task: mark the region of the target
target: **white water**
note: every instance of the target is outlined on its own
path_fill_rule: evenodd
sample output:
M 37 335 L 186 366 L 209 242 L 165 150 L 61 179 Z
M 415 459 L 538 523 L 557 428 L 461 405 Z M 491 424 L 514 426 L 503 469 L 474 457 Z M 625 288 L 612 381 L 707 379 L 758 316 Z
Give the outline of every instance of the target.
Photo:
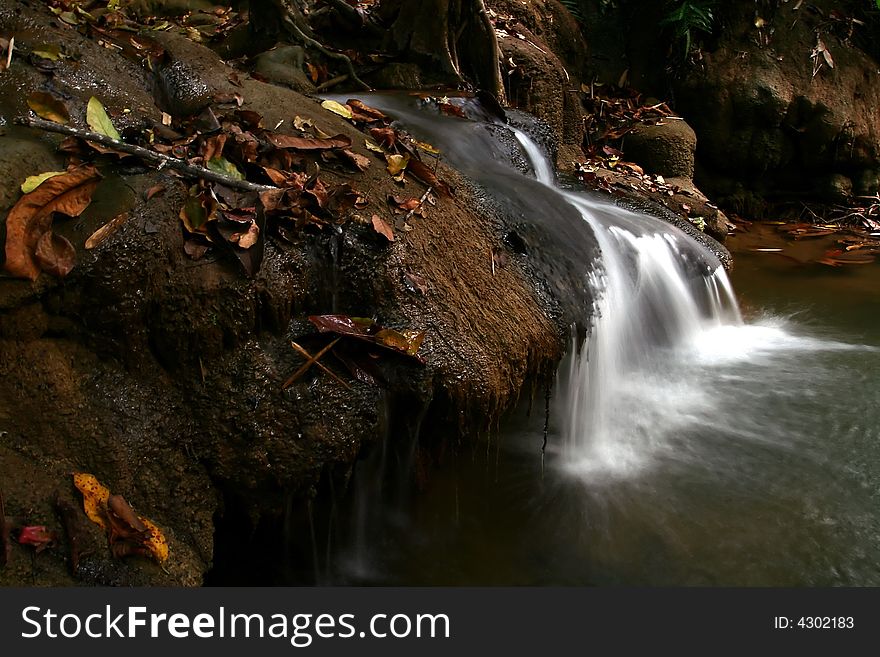
M 710 403 L 706 391 L 688 381 L 686 375 L 698 359 L 711 368 L 713 357 L 726 358 L 724 350 L 714 354 L 710 345 L 728 341 L 730 335 L 747 332 L 725 271 L 716 257 L 675 227 L 652 217 L 640 215 L 571 192 L 562 192 L 593 230 L 602 253 L 601 264 L 589 274 L 596 301 L 593 327 L 585 345 L 573 344 L 564 376 L 561 399 L 564 442 L 561 457 L 565 469 L 591 480 L 633 475 L 649 464 L 667 436 L 689 421 L 695 409 Z M 539 147 L 524 133 L 515 131 L 540 182 L 554 185 L 553 169 Z M 781 329 L 766 328 L 777 338 L 782 338 Z M 750 349 L 740 340 L 740 349 Z

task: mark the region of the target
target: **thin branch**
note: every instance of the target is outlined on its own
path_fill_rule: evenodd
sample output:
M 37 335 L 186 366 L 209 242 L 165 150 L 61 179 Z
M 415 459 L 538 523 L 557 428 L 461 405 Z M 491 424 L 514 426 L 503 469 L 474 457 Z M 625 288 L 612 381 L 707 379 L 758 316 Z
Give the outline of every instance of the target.
M 320 362 L 316 360 L 314 364 L 327 374 L 330 376 L 347 389 L 350 389 L 350 385 L 338 376 L 335 373 Z M 299 353 L 308 359 L 312 359 L 312 355 L 306 350 L 295 342 L 291 341 L 291 346 Z
M 41 119 L 35 119 L 27 117 L 16 118 L 16 123 L 43 130 L 75 137 L 107 147 L 117 151 L 136 156 L 157 165 L 159 169 L 170 168 L 181 172 L 185 174 L 221 184 L 231 188 L 245 191 L 262 192 L 280 189 L 273 186 L 263 185 L 233 178 L 202 167 L 190 164 L 180 159 L 172 157 L 138 146 L 119 141 L 105 135 L 67 126 Z
M 413 215 L 416 211 L 420 209 L 433 189 L 430 185 L 419 200 L 418 204 L 411 209 L 403 219 L 404 223 L 408 221 Z
M 308 358 L 306 362 L 284 382 L 281 389 L 286 389 L 291 385 L 314 364 L 328 351 L 339 342 L 340 338 L 336 338 L 315 355 Z

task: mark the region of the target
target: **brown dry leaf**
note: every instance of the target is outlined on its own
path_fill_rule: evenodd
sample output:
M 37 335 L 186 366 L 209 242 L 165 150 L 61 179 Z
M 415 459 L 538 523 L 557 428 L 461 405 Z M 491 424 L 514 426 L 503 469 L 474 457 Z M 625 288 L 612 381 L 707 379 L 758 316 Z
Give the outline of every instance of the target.
M 70 119 L 70 115 L 64 103 L 50 94 L 45 92 L 32 92 L 27 99 L 27 103 L 31 110 L 39 116 L 44 119 L 58 123 L 67 124 Z
M 424 163 L 416 158 L 413 158 L 408 165 L 408 171 L 415 177 L 424 183 L 434 188 L 441 196 L 452 197 L 452 190 L 446 182 L 439 179 L 433 171 Z
M 389 242 L 393 242 L 395 238 L 394 237 L 393 231 L 389 224 L 379 216 L 374 214 L 371 219 L 374 230 L 378 233 L 386 238 Z
M 343 158 L 359 170 L 364 171 L 371 166 L 371 162 L 367 157 L 346 149 L 343 149 L 340 153 Z
M 128 217 L 128 213 L 121 213 L 97 229 L 85 242 L 85 249 L 89 250 L 98 246 L 108 239 L 125 221 Z
M 95 188 L 101 176 L 94 166 L 83 165 L 62 175 L 49 178 L 33 191 L 23 196 L 9 212 L 6 223 L 7 229 L 5 269 L 14 276 L 35 280 L 39 276 L 40 270 L 34 256 L 38 241 L 51 226 L 53 213 L 58 212 L 71 216 L 77 216 L 89 205 Z
M 108 489 L 101 484 L 93 475 L 86 473 L 74 473 L 73 477 L 74 485 L 83 495 L 83 501 L 84 511 L 91 521 L 106 529 L 110 528 L 106 515 L 106 508 L 110 493 Z
M 74 268 L 76 256 L 75 248 L 66 238 L 49 230 L 41 236 L 36 246 L 35 255 L 37 261 L 43 271 L 58 278 L 63 278 Z
M 373 120 L 383 120 L 387 118 L 382 112 L 365 104 L 361 101 L 356 99 L 349 99 L 346 104 L 357 111 Z
M 391 148 L 396 144 L 397 138 L 397 134 L 395 130 L 391 128 L 374 128 L 370 130 L 370 134 L 376 141 L 379 145 L 386 149 Z
M 273 133 L 266 133 L 265 137 L 271 144 L 279 148 L 290 148 L 298 150 L 326 150 L 344 148 L 350 147 L 352 143 L 351 139 L 343 134 L 339 134 L 328 138 L 316 138 L 298 137 Z

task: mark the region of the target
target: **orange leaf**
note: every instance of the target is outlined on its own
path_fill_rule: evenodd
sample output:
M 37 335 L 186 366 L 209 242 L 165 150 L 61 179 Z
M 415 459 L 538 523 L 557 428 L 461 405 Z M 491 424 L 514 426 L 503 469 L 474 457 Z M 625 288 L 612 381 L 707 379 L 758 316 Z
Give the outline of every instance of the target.
M 372 217 L 372 224 L 375 231 L 385 237 L 390 242 L 394 242 L 394 235 L 390 225 L 377 215 L 373 214 Z
M 94 166 L 83 165 L 64 174 L 48 179 L 32 192 L 23 196 L 9 212 L 6 223 L 7 231 L 5 269 L 14 276 L 35 280 L 39 276 L 40 270 L 34 254 L 40 239 L 50 228 L 55 211 L 71 216 L 78 216 L 89 205 L 95 188 L 101 176 Z

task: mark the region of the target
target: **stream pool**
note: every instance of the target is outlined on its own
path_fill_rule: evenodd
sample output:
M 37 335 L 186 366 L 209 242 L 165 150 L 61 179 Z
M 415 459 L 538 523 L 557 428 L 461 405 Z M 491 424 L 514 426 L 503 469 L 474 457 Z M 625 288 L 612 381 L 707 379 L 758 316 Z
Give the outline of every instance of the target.
M 880 586 L 880 410 L 880 265 L 833 268 L 818 264 L 797 264 L 791 259 L 751 250 L 757 246 L 783 246 L 796 252 L 829 248 L 820 241 L 790 245 L 761 227 L 730 241 L 736 260 L 731 279 L 746 322 L 741 326 L 723 326 L 706 334 L 686 353 L 674 352 L 662 380 L 631 380 L 632 400 L 621 400 L 618 412 L 626 431 L 587 468 L 575 472 L 554 458 L 554 447 L 563 439 L 552 426 L 546 459 L 542 459 L 543 403 L 537 400 L 531 419 L 522 408 L 495 436 L 461 452 L 434 473 L 427 490 L 408 502 L 403 511 L 388 514 L 363 538 L 340 552 L 324 581 L 351 584 L 451 585 L 559 585 Z

